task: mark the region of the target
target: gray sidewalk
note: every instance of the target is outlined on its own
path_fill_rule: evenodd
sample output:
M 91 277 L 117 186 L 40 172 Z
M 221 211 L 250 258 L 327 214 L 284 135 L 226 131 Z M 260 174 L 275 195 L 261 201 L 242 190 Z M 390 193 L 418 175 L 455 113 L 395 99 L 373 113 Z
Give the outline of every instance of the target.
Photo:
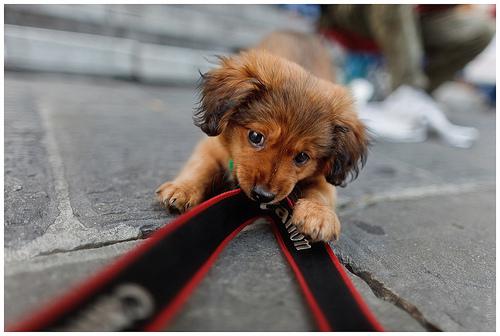
M 6 72 L 5 82 L 5 320 L 8 324 L 69 288 L 140 242 L 143 236 L 172 219 L 154 200 L 154 188 L 175 175 L 202 134 L 191 122 L 192 110 L 197 97 L 194 89 L 139 85 L 128 82 L 85 78 L 11 73 Z M 449 84 L 437 94 L 453 123 L 478 127 L 481 133 L 478 143 L 470 150 L 450 148 L 435 139 L 419 144 L 376 143 L 371 150 L 366 167 L 356 181 L 339 191 L 343 233 L 339 242 L 333 246 L 355 283 L 387 330 L 495 331 L 495 111 L 484 106 L 476 94 L 458 84 Z M 313 330 L 315 326 L 291 271 L 282 256 L 268 227 L 258 222 L 240 234 L 226 249 L 171 326 L 171 330 Z

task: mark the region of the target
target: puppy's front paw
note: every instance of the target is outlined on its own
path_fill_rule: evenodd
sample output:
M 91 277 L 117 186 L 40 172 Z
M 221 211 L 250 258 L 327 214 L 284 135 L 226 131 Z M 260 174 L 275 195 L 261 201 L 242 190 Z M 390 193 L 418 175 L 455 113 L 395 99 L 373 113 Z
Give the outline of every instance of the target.
M 335 212 L 328 207 L 306 199 L 299 199 L 293 211 L 292 222 L 297 228 L 302 233 L 309 236 L 314 241 L 324 241 L 337 240 L 340 234 L 340 222 Z
M 201 191 L 195 186 L 188 183 L 178 182 L 174 181 L 172 182 L 167 182 L 163 184 L 155 191 L 157 198 L 169 211 L 182 213 L 188 210 L 192 207 L 201 203 L 203 196 Z

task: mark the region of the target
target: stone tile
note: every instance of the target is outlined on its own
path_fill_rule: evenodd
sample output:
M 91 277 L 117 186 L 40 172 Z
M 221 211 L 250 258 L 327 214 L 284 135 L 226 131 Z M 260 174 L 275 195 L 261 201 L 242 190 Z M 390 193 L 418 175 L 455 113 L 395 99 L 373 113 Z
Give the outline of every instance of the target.
M 393 303 L 377 297 L 367 283 L 359 277 L 346 270 L 347 274 L 349 275 L 355 286 L 367 304 L 382 326 L 385 331 L 426 331 L 426 329 L 415 319 L 402 309 L 398 307 Z
M 23 93 L 11 98 L 21 112 L 7 120 L 7 124 L 21 125 L 23 113 L 33 118 L 29 127 L 37 127 L 37 132 L 23 138 L 7 134 L 7 152 L 21 150 L 10 145 L 11 138 L 25 141 L 23 150 L 31 154 L 22 154 L 33 166 L 20 169 L 9 169 L 10 163 L 25 164 L 20 160 L 14 160 L 16 154 L 7 155 L 7 174 L 17 174 L 21 177 L 11 178 L 7 176 L 6 190 L 21 188 L 22 169 L 41 170 L 39 179 L 30 179 L 36 188 L 48 189 L 43 183 L 50 182 L 51 167 L 33 161 L 43 159 L 46 155 L 40 142 L 42 132 L 48 132 L 56 144 L 52 154 L 58 158 L 62 167 L 59 178 L 67 187 L 70 209 L 66 217 L 60 220 L 74 222 L 75 237 L 62 237 L 60 250 L 74 249 L 81 245 L 97 245 L 109 239 L 103 232 L 121 231 L 120 241 L 138 237 L 142 228 L 149 229 L 160 226 L 171 218 L 154 200 L 154 189 L 163 182 L 174 177 L 203 133 L 192 125 L 192 110 L 195 98 L 193 89 L 174 89 L 166 90 L 151 86 L 147 91 L 141 86 L 123 82 L 100 80 L 52 80 L 52 76 L 37 76 L 31 81 L 15 76 L 5 82 L 8 97 L 18 90 Z M 7 216 L 10 227 L 20 221 L 29 221 L 29 217 L 22 217 L 18 205 L 40 195 L 40 203 L 50 199 L 55 194 L 46 190 L 32 192 L 24 185 L 29 196 L 23 195 L 14 202 L 15 192 L 9 193 Z M 29 235 L 29 240 L 44 232 L 35 223 L 32 227 L 16 230 L 16 236 Z M 29 250 L 42 250 L 53 245 L 45 239 L 30 245 Z M 29 206 L 34 213 L 32 217 L 41 216 L 41 209 Z M 46 227 L 55 219 L 53 215 L 42 224 Z M 43 114 L 46 131 L 41 126 L 39 114 Z M 80 223 L 92 231 L 78 231 Z M 27 95 L 26 104 L 20 104 L 23 95 Z M 9 239 L 7 243 L 13 245 L 16 239 Z M 34 141 L 29 138 L 38 137 Z
M 335 248 L 342 260 L 358 274 L 370 283 L 372 288 L 390 300 L 398 301 L 400 305 L 416 311 L 414 315 L 419 316 L 421 320 L 446 331 L 495 331 L 495 191 L 491 190 L 487 191 L 446 196 L 430 197 L 418 200 L 388 202 L 376 205 L 360 211 L 343 219 L 343 235 Z
M 32 91 L 26 86 L 21 85 L 14 87 L 6 87 L 4 109 L 5 113 L 4 120 L 5 129 L 4 140 L 4 187 L 5 207 L 4 242 L 6 247 L 16 247 L 43 234 L 47 228 L 58 214 L 55 198 L 54 183 L 44 144 L 45 134 L 36 107 Z
M 200 285 L 169 329 L 175 331 L 310 331 L 315 329 L 314 321 L 292 272 L 281 254 L 280 250 L 270 229 L 267 225 L 261 225 L 254 229 L 242 232 L 237 238 L 233 240 L 221 254 L 215 265 L 208 273 L 206 278 Z
M 114 90 L 100 85 L 90 86 L 84 85 L 80 90 L 83 94 L 76 96 L 62 93 L 63 88 L 55 84 L 51 91 L 60 91 L 57 96 L 50 97 L 47 102 L 52 129 L 60 146 L 60 154 L 65 165 L 66 176 L 69 186 L 71 204 L 78 219 L 88 227 L 108 227 L 125 222 L 130 226 L 142 226 L 147 223 L 160 225 L 169 218 L 154 200 L 154 191 L 158 185 L 174 176 L 187 158 L 197 141 L 201 136 L 201 132 L 192 125 L 193 90 L 171 90 L 161 99 L 150 94 L 133 85 L 124 85 L 123 90 Z M 182 109 L 171 107 L 168 100 L 174 98 L 184 103 Z M 104 97 L 98 94 L 103 90 L 110 93 Z M 78 89 L 78 84 L 70 90 Z M 39 94 L 44 95 L 43 91 L 39 89 Z
M 50 302 L 93 274 L 101 268 L 136 245 L 139 241 L 131 241 L 112 245 L 96 249 L 82 250 L 33 258 L 32 260 L 16 262 L 6 262 L 4 277 L 4 318 L 6 326 L 17 322 L 38 308 Z

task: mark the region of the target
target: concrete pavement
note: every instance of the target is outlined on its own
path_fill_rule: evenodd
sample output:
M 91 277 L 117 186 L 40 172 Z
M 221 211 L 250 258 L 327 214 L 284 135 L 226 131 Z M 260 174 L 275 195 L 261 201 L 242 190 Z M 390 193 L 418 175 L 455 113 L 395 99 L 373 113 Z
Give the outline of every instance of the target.
M 5 318 L 7 324 L 76 283 L 134 246 L 143 236 L 173 218 L 156 204 L 153 195 L 156 186 L 175 175 L 202 134 L 191 122 L 192 110 L 197 97 L 194 88 L 149 86 L 121 81 L 64 76 L 7 73 L 5 80 Z M 333 246 L 359 289 L 387 330 L 493 331 L 495 325 L 495 112 L 483 105 L 478 96 L 459 84 L 449 84 L 438 93 L 439 100 L 455 123 L 478 127 L 481 133 L 478 143 L 469 150 L 450 148 L 434 138 L 422 144 L 376 143 L 371 150 L 366 167 L 356 181 L 339 191 L 339 210 L 344 229 L 340 241 Z M 314 330 L 314 324 L 291 272 L 266 225 L 256 224 L 240 234 L 227 248 L 171 326 L 172 330 Z

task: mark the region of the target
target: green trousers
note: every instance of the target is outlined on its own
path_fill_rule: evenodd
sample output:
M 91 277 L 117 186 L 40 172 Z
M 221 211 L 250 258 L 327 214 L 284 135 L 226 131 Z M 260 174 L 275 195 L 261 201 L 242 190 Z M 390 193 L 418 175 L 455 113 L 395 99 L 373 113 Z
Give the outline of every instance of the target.
M 451 79 L 457 71 L 461 69 L 484 49 L 490 42 L 495 32 L 495 24 L 493 20 L 474 10 L 457 9 L 453 7 L 419 14 L 414 5 L 381 5 L 334 5 L 322 6 L 322 11 L 319 23 L 319 28 L 340 29 L 350 31 L 359 35 L 373 39 L 379 47 L 386 60 L 389 73 L 391 77 L 391 87 L 395 89 L 402 84 L 406 84 L 422 88 L 430 92 L 434 90 L 444 82 Z

